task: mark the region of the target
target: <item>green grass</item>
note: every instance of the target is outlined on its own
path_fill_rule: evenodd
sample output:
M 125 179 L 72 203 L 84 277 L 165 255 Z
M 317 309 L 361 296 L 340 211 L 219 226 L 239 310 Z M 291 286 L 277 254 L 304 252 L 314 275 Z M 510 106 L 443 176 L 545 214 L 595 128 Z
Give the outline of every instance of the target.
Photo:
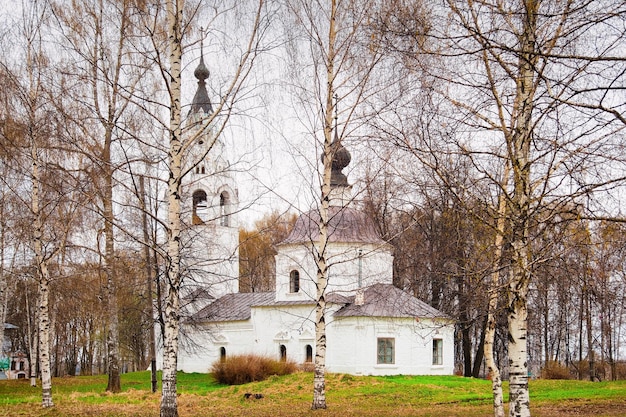
M 597 399 L 611 400 L 617 398 L 626 398 L 626 381 L 610 381 L 598 382 L 567 380 L 537 380 L 532 382 L 530 386 L 531 394 L 531 398 L 540 401 L 559 401 L 584 398 L 592 400 Z
M 280 377 L 274 376 L 264 381 L 236 386 L 219 385 L 209 374 L 178 374 L 179 410 L 181 416 L 242 416 L 246 417 L 309 416 L 316 415 L 345 417 L 390 415 L 399 416 L 450 416 L 477 417 L 491 414 L 491 381 L 453 376 L 405 376 L 373 377 L 332 374 L 327 375 L 327 394 L 328 410 L 313 412 L 309 409 L 312 398 L 312 374 L 300 372 Z M 95 376 L 59 378 L 53 380 L 54 410 L 43 410 L 40 406 L 40 387 L 32 388 L 27 381 L 0 381 L 0 416 L 52 417 L 57 416 L 158 416 L 160 394 L 150 392 L 150 372 L 139 372 L 122 375 L 122 394 L 104 393 L 107 382 L 106 376 Z M 617 416 L 626 414 L 626 381 L 592 383 L 584 381 L 558 380 L 532 380 L 530 386 L 532 416 Z M 264 394 L 263 400 L 245 400 L 242 395 L 247 392 Z

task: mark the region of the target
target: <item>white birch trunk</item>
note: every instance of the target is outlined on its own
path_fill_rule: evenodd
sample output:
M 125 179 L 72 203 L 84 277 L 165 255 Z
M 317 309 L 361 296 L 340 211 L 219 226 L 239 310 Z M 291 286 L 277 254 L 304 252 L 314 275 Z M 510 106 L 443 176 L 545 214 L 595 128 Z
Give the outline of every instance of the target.
M 33 336 L 33 331 L 31 321 L 31 312 L 29 300 L 28 296 L 28 292 L 26 292 L 25 300 L 27 317 L 28 344 L 29 354 L 29 369 L 30 387 L 36 387 L 36 381 L 37 375 L 36 371 L 37 351 L 38 338 L 36 332 Z
M 50 329 L 49 308 L 49 286 L 50 278 L 46 260 L 44 256 L 42 240 L 43 234 L 43 223 L 39 200 L 40 196 L 40 187 L 41 183 L 39 169 L 38 149 L 35 143 L 35 139 L 31 136 L 32 144 L 31 148 L 32 166 L 32 181 L 31 208 L 34 216 L 33 233 L 33 239 L 38 278 L 38 328 L 39 350 L 40 365 L 42 385 L 42 407 L 46 408 L 54 405 L 52 397 L 52 385 L 50 365 L 49 344 Z
M 492 389 L 494 412 L 494 417 L 504 417 L 504 401 L 503 397 L 501 373 L 495 361 L 493 349 L 496 325 L 496 314 L 498 305 L 500 266 L 502 257 L 504 241 L 506 210 L 506 199 L 505 194 L 508 183 L 510 173 L 509 164 L 506 163 L 503 175 L 502 190 L 498 202 L 496 233 L 494 245 L 494 255 L 489 292 L 489 300 L 488 309 L 487 326 L 484 343 L 484 352 L 487 370 L 492 382 Z
M 148 208 L 146 203 L 145 188 L 145 181 L 143 175 L 139 177 L 139 192 L 142 215 L 142 223 L 144 256 L 146 267 L 146 296 L 148 304 L 147 307 L 147 313 L 150 318 L 150 329 L 149 350 L 151 374 L 151 389 L 153 393 L 157 391 L 157 377 L 156 354 L 156 342 L 155 327 L 152 321 L 154 317 L 153 300 L 153 270 L 154 268 L 150 251 L 148 224 L 147 215 Z
M 513 176 L 513 194 L 510 205 L 513 256 L 509 286 L 508 317 L 509 341 L 508 345 L 509 365 L 509 416 L 524 417 L 530 416 L 530 400 L 528 386 L 527 323 L 527 297 L 530 278 L 530 252 L 528 235 L 529 228 L 531 192 L 530 177 L 530 146 L 532 138 L 532 120 L 536 87 L 534 72 L 537 61 L 535 38 L 537 10 L 539 5 L 537 0 L 525 0 L 525 11 L 523 32 L 520 36 L 519 72 L 516 81 L 516 97 L 512 114 L 513 126 L 508 145 Z
M 181 38 L 182 8 L 178 1 L 170 0 L 166 4 L 166 10 L 168 21 L 168 29 L 170 88 L 170 134 L 169 153 L 168 203 L 167 258 L 166 263 L 167 293 L 165 303 L 165 320 L 163 358 L 162 388 L 161 409 L 160 413 L 162 417 L 178 417 L 176 389 L 178 345 L 180 313 L 180 306 L 179 293 L 181 282 L 180 265 L 181 203 L 180 199 L 181 185 L 182 149 L 181 126 L 181 63 L 182 53 Z
M 105 168 L 104 188 L 103 203 L 104 208 L 105 252 L 106 296 L 108 320 L 107 339 L 108 359 L 108 382 L 106 391 L 117 393 L 121 391 L 119 356 L 119 322 L 116 283 L 115 277 L 114 254 L 113 216 L 112 197 L 112 174 L 109 168 Z M 105 148 L 105 155 L 109 155 L 108 148 L 110 145 L 110 139 L 108 139 Z M 106 167 L 110 167 L 110 158 L 104 157 L 104 163 Z
M 508 318 L 509 340 L 508 346 L 509 366 L 509 417 L 525 417 L 530 416 L 530 400 L 528 387 L 527 344 L 527 284 L 523 266 L 514 266 L 511 272 L 513 276 L 509 288 L 509 313 Z
M 46 408 L 54 406 L 52 395 L 52 386 L 50 362 L 50 344 L 49 291 L 50 277 L 43 245 L 44 227 L 44 214 L 41 209 L 40 199 L 42 182 L 41 180 L 39 151 L 35 131 L 35 111 L 37 99 L 37 85 L 35 81 L 35 69 L 32 55 L 33 41 L 29 39 L 27 51 L 27 68 L 29 80 L 28 115 L 28 136 L 31 148 L 31 172 L 32 178 L 31 201 L 31 210 L 33 217 L 32 235 L 34 253 L 37 271 L 38 289 L 38 332 L 39 356 L 42 385 L 42 407 Z
M 0 233 L 0 357 L 3 357 L 4 351 L 3 352 L 4 338 L 4 324 L 6 320 L 6 314 L 8 298 L 8 287 L 4 272 L 5 252 L 5 225 L 2 223 Z M 4 220 L 4 203 L 2 202 L 0 206 L 0 221 Z
M 335 28 L 337 8 L 337 0 L 332 0 L 328 35 L 327 76 L 326 101 L 324 120 L 323 171 L 322 179 L 321 194 L 319 237 L 316 250 L 317 275 L 316 290 L 316 319 L 315 326 L 316 350 L 314 367 L 313 400 L 311 409 L 327 409 L 325 390 L 326 330 L 325 316 L 326 306 L 325 295 L 328 282 L 328 266 L 326 258 L 326 248 L 328 241 L 328 229 L 331 186 L 332 154 L 332 124 L 333 120 L 334 68 L 336 32 Z

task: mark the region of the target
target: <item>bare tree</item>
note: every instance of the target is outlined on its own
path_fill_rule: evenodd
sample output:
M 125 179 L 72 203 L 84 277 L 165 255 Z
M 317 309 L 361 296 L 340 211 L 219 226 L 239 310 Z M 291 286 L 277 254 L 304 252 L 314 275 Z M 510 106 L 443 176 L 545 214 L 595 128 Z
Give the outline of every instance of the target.
M 31 211 L 33 216 L 32 237 L 38 284 L 38 334 L 40 365 L 42 385 L 42 406 L 45 408 L 54 406 L 52 395 L 52 384 L 50 368 L 50 329 L 49 306 L 49 287 L 51 279 L 48 265 L 51 257 L 44 250 L 44 230 L 45 212 L 42 206 L 42 187 L 44 183 L 40 166 L 44 163 L 40 149 L 43 132 L 38 127 L 38 110 L 42 104 L 42 94 L 41 71 L 39 59 L 40 34 L 38 29 L 46 12 L 45 8 L 34 7 L 24 13 L 31 13 L 28 19 L 24 19 L 24 24 L 31 25 L 24 30 L 27 37 L 27 52 L 26 70 L 28 74 L 28 84 L 26 88 L 26 123 L 32 168 L 31 175 Z
M 51 321 L 50 294 L 53 277 L 61 275 L 59 257 L 65 254 L 68 238 L 73 230 L 73 220 L 77 213 L 77 206 L 73 200 L 74 185 L 67 174 L 68 166 L 72 164 L 71 156 L 66 154 L 61 157 L 58 151 L 58 129 L 60 125 L 50 102 L 52 96 L 49 72 L 51 61 L 44 47 L 46 34 L 45 23 L 49 15 L 48 3 L 22 5 L 21 18 L 16 40 L 18 45 L 23 42 L 25 48 L 14 63 L 4 62 L 6 80 L 11 86 L 12 95 L 8 103 L 14 118 L 14 127 L 20 127 L 12 130 L 11 139 L 20 151 L 12 175 L 19 176 L 21 182 L 11 190 L 15 197 L 28 209 L 29 221 L 20 226 L 24 235 L 30 238 L 29 251 L 25 253 L 24 265 L 30 264 L 38 285 L 37 308 L 39 366 L 42 383 L 42 407 L 53 407 L 51 372 Z M 29 343 L 31 358 L 36 349 Z M 36 367 L 33 360 L 32 367 Z
M 344 177 L 343 182 L 335 177 L 348 163 L 350 157 L 341 143 L 348 137 L 356 134 L 371 110 L 364 104 L 379 85 L 373 79 L 374 70 L 381 60 L 380 52 L 370 43 L 367 25 L 371 10 L 376 7 L 375 2 L 363 1 L 333 1 L 326 4 L 301 1 L 289 1 L 288 6 L 287 22 L 296 22 L 287 29 L 291 56 L 299 58 L 290 61 L 289 67 L 293 75 L 289 81 L 301 105 L 294 110 L 306 131 L 306 135 L 314 139 L 315 153 L 320 156 L 321 166 L 308 162 L 317 171 L 315 184 L 321 188 L 311 194 L 319 215 L 318 232 L 312 245 L 313 256 L 317 267 L 315 303 L 315 363 L 312 409 L 326 409 L 325 365 L 326 357 L 326 291 L 328 287 L 329 270 L 333 263 L 328 250 L 331 215 L 331 200 L 346 199 L 345 195 L 334 195 L 335 191 L 348 185 Z
M 486 333 L 484 343 L 485 357 L 487 369 L 492 382 L 492 388 L 494 412 L 494 417 L 504 417 L 504 401 L 502 389 L 502 379 L 500 370 L 494 355 L 494 344 L 497 322 L 498 301 L 500 292 L 500 265 L 503 261 L 504 245 L 504 240 L 506 229 L 506 201 L 504 193 L 500 193 L 498 197 L 498 204 L 496 214 L 496 220 L 493 261 L 491 274 L 491 280 L 488 291 L 489 297 Z M 509 177 L 509 165 L 507 164 L 504 169 L 501 187 L 506 190 Z
M 167 204 L 168 208 L 167 219 L 165 228 L 167 237 L 165 263 L 166 290 L 164 312 L 163 370 L 162 381 L 161 417 L 178 416 L 176 384 L 177 360 L 179 341 L 181 306 L 180 301 L 180 292 L 184 277 L 181 267 L 181 234 L 183 230 L 182 222 L 181 187 L 183 178 L 210 152 L 225 127 L 237 98 L 246 82 L 256 57 L 262 49 L 261 41 L 267 27 L 266 13 L 268 12 L 265 1 L 261 0 L 257 3 L 252 13 L 252 21 L 245 44 L 228 84 L 213 114 L 208 114 L 201 121 L 200 126 L 193 126 L 195 134 L 183 136 L 181 93 L 181 70 L 183 51 L 183 39 L 191 28 L 189 20 L 185 20 L 183 14 L 183 5 L 177 1 L 168 0 L 165 4 L 167 47 L 167 63 L 159 61 L 162 65 L 160 69 L 167 87 L 169 120 L 165 125 L 169 139 L 167 163 L 168 179 Z M 188 150 L 196 141 L 199 136 L 207 133 L 210 128 L 212 132 L 211 143 L 205 144 L 206 153 L 194 161 L 184 160 Z M 187 4 L 190 19 L 194 19 L 198 10 L 196 6 Z M 159 27 L 156 23 L 151 29 L 151 33 L 156 35 Z M 156 54 L 160 57 L 158 47 Z M 155 35 L 154 40 L 159 41 Z
M 526 416 L 530 414 L 530 401 L 528 393 L 528 298 L 532 272 L 541 260 L 531 245 L 534 236 L 538 236 L 554 216 L 582 203 L 581 197 L 601 194 L 622 181 L 622 176 L 603 165 L 617 167 L 624 161 L 604 158 L 616 145 L 613 134 L 623 128 L 623 102 L 617 99 L 615 86 L 624 81 L 623 61 L 620 57 L 624 34 L 617 27 L 623 24 L 624 6 L 608 2 L 558 2 L 554 1 L 476 2 L 450 0 L 444 8 L 434 6 L 429 9 L 429 31 L 395 31 L 396 45 L 406 63 L 428 81 L 422 82 L 443 111 L 431 118 L 429 135 L 420 137 L 419 145 L 400 139 L 400 143 L 430 167 L 438 171 L 444 158 L 469 158 L 482 182 L 503 195 L 506 202 L 505 243 L 510 250 L 506 255 L 508 261 L 507 299 L 510 416 Z M 511 177 L 503 181 L 500 173 L 506 165 Z M 397 19 L 401 23 L 411 19 Z
M 70 106 L 74 113 L 82 116 L 75 120 L 66 108 L 58 108 L 79 126 L 78 130 L 84 138 L 72 140 L 76 147 L 75 151 L 84 153 L 89 162 L 85 168 L 93 186 L 94 195 L 85 195 L 86 201 L 93 201 L 96 210 L 102 218 L 104 243 L 103 267 L 106 278 L 105 302 L 108 319 L 107 333 L 108 375 L 107 391 L 120 392 L 119 325 L 115 260 L 115 227 L 121 220 L 114 217 L 114 191 L 119 164 L 115 146 L 124 136 L 133 135 L 133 116 L 129 116 L 136 87 L 147 70 L 131 53 L 132 40 L 138 35 L 134 17 L 137 5 L 131 1 L 101 0 L 95 3 L 90 1 L 74 3 L 70 14 L 64 2 L 53 4 L 53 11 L 69 55 L 75 57 L 71 67 L 64 69 L 74 87 L 66 90 L 67 95 L 74 98 L 74 103 L 82 103 L 88 108 L 80 109 L 75 105 Z M 66 99 L 59 104 L 68 103 Z M 95 119 L 95 124 L 88 122 Z

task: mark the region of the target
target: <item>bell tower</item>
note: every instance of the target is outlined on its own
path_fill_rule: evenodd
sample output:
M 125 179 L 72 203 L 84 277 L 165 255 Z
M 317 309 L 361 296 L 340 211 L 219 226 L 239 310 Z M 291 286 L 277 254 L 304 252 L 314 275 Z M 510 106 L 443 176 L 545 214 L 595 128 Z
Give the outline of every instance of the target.
M 232 169 L 227 157 L 225 146 L 221 137 L 216 136 L 212 127 L 220 120 L 215 114 L 207 92 L 206 82 L 210 74 L 201 51 L 200 61 L 194 72 L 198 85 L 184 127 L 185 143 L 189 144 L 186 150 L 184 167 L 186 172 L 182 185 L 184 214 L 183 221 L 186 229 L 184 246 L 186 278 L 187 297 L 201 296 L 207 300 L 216 299 L 226 294 L 238 292 L 239 258 L 238 248 L 239 238 L 237 213 L 238 209 L 238 192 Z M 199 302 L 197 306 L 199 308 L 206 302 Z

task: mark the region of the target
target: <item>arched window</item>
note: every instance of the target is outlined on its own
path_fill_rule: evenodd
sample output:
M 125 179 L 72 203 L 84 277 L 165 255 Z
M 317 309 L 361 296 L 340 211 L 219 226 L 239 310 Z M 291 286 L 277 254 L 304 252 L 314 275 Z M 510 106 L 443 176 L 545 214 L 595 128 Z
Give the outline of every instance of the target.
M 291 293 L 295 293 L 299 292 L 300 286 L 300 282 L 299 271 L 297 270 L 292 270 L 290 273 L 290 291 Z
M 196 225 L 203 224 L 206 219 L 207 203 L 207 194 L 202 190 L 197 190 L 192 194 L 193 205 L 192 220 L 192 224 Z
M 220 225 L 227 227 L 229 226 L 229 210 L 230 200 L 229 196 L 227 192 L 222 192 L 220 195 Z
M 205 168 L 203 165 L 201 168 L 201 174 L 205 174 L 206 173 Z
M 225 347 L 220 347 L 220 360 L 221 362 L 225 361 L 226 357 L 226 351 Z
M 285 362 L 287 359 L 287 350 L 285 345 L 281 344 L 279 347 L 280 359 L 280 361 Z
M 306 355 L 305 362 L 309 363 L 313 362 L 313 350 L 311 345 L 307 344 L 305 348 L 305 353 Z

